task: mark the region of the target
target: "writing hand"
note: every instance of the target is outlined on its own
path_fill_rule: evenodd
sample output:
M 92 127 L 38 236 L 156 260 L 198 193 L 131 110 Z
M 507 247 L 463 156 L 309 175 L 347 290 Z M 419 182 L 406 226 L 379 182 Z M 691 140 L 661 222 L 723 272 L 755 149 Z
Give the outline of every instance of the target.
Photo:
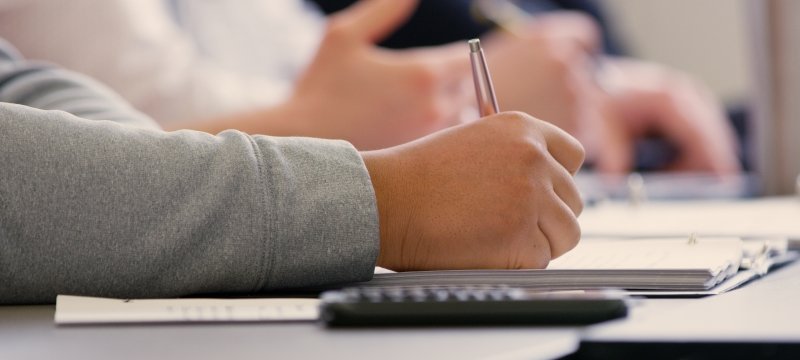
M 572 177 L 582 163 L 584 154 L 581 145 L 573 138 L 554 126 L 521 113 L 507 112 L 444 130 L 404 145 L 362 154 L 375 188 L 380 216 L 381 247 L 377 265 L 395 270 L 465 269 L 470 268 L 541 268 L 576 245 L 581 234 L 576 218 L 582 209 L 582 203 Z

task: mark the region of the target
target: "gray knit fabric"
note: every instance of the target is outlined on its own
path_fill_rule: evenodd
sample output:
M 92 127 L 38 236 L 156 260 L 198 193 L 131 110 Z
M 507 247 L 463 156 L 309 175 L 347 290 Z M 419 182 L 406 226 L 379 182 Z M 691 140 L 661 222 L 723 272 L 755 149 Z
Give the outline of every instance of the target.
M 170 297 L 201 293 L 251 293 L 265 290 L 367 280 L 371 277 L 379 245 L 379 226 L 374 194 L 365 166 L 355 149 L 346 142 L 299 138 L 253 137 L 234 130 L 215 135 L 192 131 L 164 132 L 113 94 L 86 78 L 42 65 L 32 65 L 18 60 L 6 44 L 0 44 L 0 304 L 52 303 L 58 293 L 129 298 Z

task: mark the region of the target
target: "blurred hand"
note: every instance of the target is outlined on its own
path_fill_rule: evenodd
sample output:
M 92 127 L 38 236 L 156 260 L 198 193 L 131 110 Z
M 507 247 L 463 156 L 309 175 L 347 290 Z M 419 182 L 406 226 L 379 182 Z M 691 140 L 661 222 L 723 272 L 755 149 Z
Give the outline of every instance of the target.
M 392 51 L 379 48 L 374 45 L 406 20 L 418 3 L 414 0 L 372 0 L 362 1 L 330 18 L 326 35 L 313 62 L 300 79 L 290 103 L 296 114 L 294 121 L 302 122 L 301 135 L 329 138 L 341 138 L 351 142 L 361 150 L 387 147 L 405 142 L 457 123 L 463 108 L 474 105 L 474 96 L 470 87 L 468 55 L 462 43 L 458 48 L 448 47 L 402 51 Z
M 410 143 L 387 149 L 362 153 L 375 189 L 380 216 L 381 246 L 377 265 L 394 270 L 466 269 L 471 268 L 544 268 L 549 261 L 574 247 L 580 238 L 580 229 L 576 219 L 582 208 L 582 203 L 572 177 L 583 161 L 583 149 L 576 140 L 554 126 L 521 113 L 503 113 L 444 130 Z
M 580 139 L 599 171 L 611 173 L 627 173 L 633 169 L 635 156 L 635 144 L 638 139 L 655 134 L 664 137 L 676 147 L 679 153 L 678 158 L 664 170 L 681 171 L 706 171 L 718 174 L 729 174 L 739 172 L 738 151 L 733 132 L 718 103 L 706 88 L 686 75 L 665 67 L 634 60 L 604 60 L 601 73 L 591 58 L 599 45 L 599 32 L 593 20 L 583 15 L 565 12 L 539 16 L 523 27 L 514 28 L 514 33 L 498 32 L 488 41 L 487 50 L 501 108 L 528 112 L 560 127 Z
M 622 173 L 630 171 L 634 162 L 634 147 L 636 139 L 655 134 L 663 137 L 678 149 L 678 158 L 664 170 L 685 171 L 706 171 L 721 175 L 737 173 L 741 170 L 737 156 L 739 151 L 733 130 L 718 102 L 706 88 L 686 75 L 665 67 L 640 61 L 615 59 L 608 60 L 602 79 L 608 91 L 601 93 L 604 103 L 604 117 L 593 133 L 594 137 L 585 141 L 587 148 L 591 149 L 598 169 L 605 172 Z
M 599 117 L 593 95 L 596 88 L 591 55 L 598 49 L 599 33 L 592 19 L 577 13 L 559 12 L 551 14 L 537 16 L 529 24 L 513 28 L 513 33 L 498 31 L 486 39 L 486 53 L 493 78 L 500 108 L 504 110 L 522 111 L 554 124 L 572 134 L 580 134 L 586 124 L 596 121 Z

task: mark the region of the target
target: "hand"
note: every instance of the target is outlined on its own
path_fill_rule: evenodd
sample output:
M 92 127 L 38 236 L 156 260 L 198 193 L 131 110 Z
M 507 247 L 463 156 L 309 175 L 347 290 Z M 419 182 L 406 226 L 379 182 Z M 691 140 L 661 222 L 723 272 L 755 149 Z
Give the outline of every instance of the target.
M 377 265 L 394 270 L 419 270 L 485 268 L 541 268 L 576 245 L 581 234 L 576 218 L 582 209 L 582 203 L 572 177 L 583 161 L 583 149 L 576 140 L 554 126 L 521 113 L 502 113 L 490 117 L 444 130 L 413 142 L 396 147 L 362 154 L 375 188 L 380 217 L 381 247 Z
M 686 75 L 658 65 L 632 60 L 608 60 L 602 83 L 607 85 L 608 91 L 602 94 L 605 102 L 605 115 L 594 133 L 594 137 L 584 142 L 594 156 L 598 170 L 613 173 L 626 173 L 633 167 L 635 139 L 651 134 L 661 135 L 678 148 L 678 158 L 664 170 L 689 171 L 706 171 L 721 175 L 737 173 L 741 170 L 737 155 L 739 151 L 733 131 L 717 101 L 706 88 Z
M 592 97 L 596 89 L 593 70 L 592 55 L 599 45 L 599 32 L 591 18 L 576 13 L 561 12 L 548 15 L 540 15 L 528 24 L 511 29 L 513 33 L 501 31 L 495 33 L 486 40 L 487 58 L 493 77 L 500 108 L 506 110 L 523 111 L 554 124 L 572 134 L 579 134 L 587 124 L 598 121 L 599 115 L 596 110 L 596 100 Z
M 331 18 L 325 37 L 313 62 L 299 80 L 291 102 L 299 114 L 293 121 L 306 121 L 301 135 L 329 138 L 340 138 L 350 141 L 361 150 L 387 147 L 409 141 L 459 122 L 462 109 L 475 104 L 470 84 L 468 55 L 465 45 L 404 51 L 392 51 L 378 48 L 374 44 L 399 26 L 415 8 L 417 1 L 407 0 L 372 0 L 360 2 Z

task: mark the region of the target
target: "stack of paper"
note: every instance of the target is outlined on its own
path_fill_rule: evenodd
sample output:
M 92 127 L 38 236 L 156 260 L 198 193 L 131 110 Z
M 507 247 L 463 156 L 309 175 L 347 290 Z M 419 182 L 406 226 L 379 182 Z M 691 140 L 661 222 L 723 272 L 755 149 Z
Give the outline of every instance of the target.
M 690 242 L 686 237 L 665 239 L 617 240 L 584 240 L 574 249 L 560 258 L 554 260 L 546 270 L 471 270 L 425 271 L 377 274 L 364 286 L 429 286 L 501 284 L 538 290 L 562 290 L 612 288 L 647 290 L 686 291 L 708 290 L 736 273 L 741 262 L 743 251 L 742 241 L 737 238 L 701 238 Z

